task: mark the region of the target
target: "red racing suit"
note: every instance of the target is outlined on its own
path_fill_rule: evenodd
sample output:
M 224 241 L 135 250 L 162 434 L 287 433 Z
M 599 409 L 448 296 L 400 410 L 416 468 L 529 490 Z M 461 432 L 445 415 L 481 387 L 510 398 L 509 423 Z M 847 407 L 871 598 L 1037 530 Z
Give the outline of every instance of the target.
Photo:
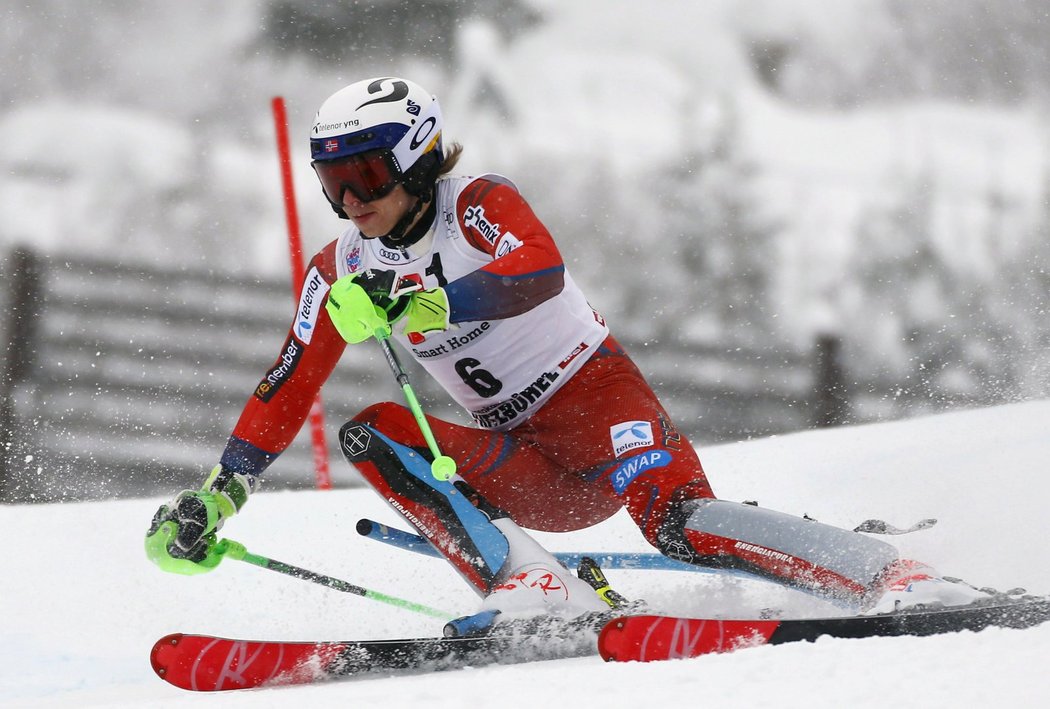
M 624 506 L 652 544 L 669 513 L 681 500 L 714 497 L 693 447 L 676 428 L 643 377 L 572 280 L 550 234 L 515 188 L 506 179 L 491 176 L 441 178 L 436 187 L 432 227 L 420 241 L 406 249 L 389 248 L 378 239 L 364 239 L 354 226 L 315 255 L 308 267 L 295 317 L 279 357 L 248 400 L 220 460 L 225 468 L 257 477 L 296 437 L 319 390 L 346 347 L 323 307 L 331 283 L 345 275 L 371 268 L 389 269 L 420 281 L 425 288 L 443 287 L 449 298 L 451 328 L 446 332 L 407 337 L 394 325 L 395 339 L 473 416 L 475 428 L 429 418 L 441 450 L 456 460 L 459 474 L 490 502 L 525 527 L 547 531 L 569 531 L 596 524 Z M 406 446 L 427 448 L 411 412 L 396 403 L 379 403 L 354 417 Z M 367 480 L 384 494 L 382 477 L 366 463 L 357 466 Z

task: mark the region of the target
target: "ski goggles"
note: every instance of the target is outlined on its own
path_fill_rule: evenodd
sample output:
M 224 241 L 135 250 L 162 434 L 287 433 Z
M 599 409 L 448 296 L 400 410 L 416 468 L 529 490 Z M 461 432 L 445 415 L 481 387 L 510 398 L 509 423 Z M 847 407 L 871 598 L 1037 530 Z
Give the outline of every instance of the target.
M 327 161 L 314 161 L 312 165 L 320 181 L 327 199 L 334 205 L 341 207 L 343 203 L 343 195 L 347 189 L 362 202 L 369 202 L 387 196 L 400 181 L 401 173 L 389 149 L 377 149 L 346 157 Z

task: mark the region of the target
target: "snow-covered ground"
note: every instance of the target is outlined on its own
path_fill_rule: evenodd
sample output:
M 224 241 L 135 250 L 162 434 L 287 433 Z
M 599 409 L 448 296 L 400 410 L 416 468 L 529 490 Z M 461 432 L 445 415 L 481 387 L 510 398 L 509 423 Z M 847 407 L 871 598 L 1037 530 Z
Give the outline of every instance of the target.
M 1028 630 L 992 630 L 941 637 L 841 640 L 744 650 L 733 654 L 659 664 L 605 664 L 598 658 L 214 695 L 194 695 L 168 686 L 152 674 L 147 657 L 153 641 L 171 631 L 201 632 L 248 638 L 341 639 L 437 633 L 435 621 L 232 561 L 200 578 L 166 575 L 145 561 L 141 539 L 159 499 L 41 506 L 0 506 L 0 537 L 4 542 L 4 572 L 0 576 L 0 707 L 356 707 L 572 706 L 909 707 L 1044 706 L 1050 695 L 1043 659 L 1050 655 L 1050 625 Z M 904 552 L 977 584 L 1050 593 L 1048 483 L 1050 400 L 906 421 L 805 433 L 710 448 L 700 452 L 720 497 L 755 500 L 766 506 L 848 527 L 875 516 L 902 527 L 929 516 L 939 521 L 932 529 L 894 538 Z M 393 523 L 397 519 L 371 492 L 261 492 L 224 531 L 256 552 L 457 613 L 470 611 L 477 601 L 443 562 L 390 549 L 356 536 L 353 525 L 362 515 Z M 709 574 L 610 572 L 615 586 L 662 609 L 734 615 L 773 605 L 808 614 L 835 612 L 814 599 L 761 582 Z M 594 529 L 568 535 L 542 535 L 556 549 L 641 550 L 645 545 L 627 518 L 620 515 Z

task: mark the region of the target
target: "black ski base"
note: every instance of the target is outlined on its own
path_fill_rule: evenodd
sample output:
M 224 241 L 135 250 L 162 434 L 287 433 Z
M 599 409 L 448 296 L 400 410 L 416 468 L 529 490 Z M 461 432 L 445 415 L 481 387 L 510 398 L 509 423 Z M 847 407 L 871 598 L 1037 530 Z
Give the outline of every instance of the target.
M 813 641 L 822 636 L 841 638 L 864 638 L 876 636 L 927 636 L 968 630 L 978 631 L 991 627 L 1016 628 L 1028 628 L 1050 620 L 1050 598 L 1030 598 L 1005 601 L 999 600 L 958 607 L 932 607 L 908 609 L 879 615 L 831 618 L 782 620 L 767 642 L 771 644 L 801 641 Z
M 576 637 L 546 637 L 531 634 L 378 641 L 369 641 L 347 644 L 326 668 L 325 673 L 331 678 L 398 671 L 408 673 L 442 671 L 492 665 L 525 663 L 596 655 L 596 631 Z

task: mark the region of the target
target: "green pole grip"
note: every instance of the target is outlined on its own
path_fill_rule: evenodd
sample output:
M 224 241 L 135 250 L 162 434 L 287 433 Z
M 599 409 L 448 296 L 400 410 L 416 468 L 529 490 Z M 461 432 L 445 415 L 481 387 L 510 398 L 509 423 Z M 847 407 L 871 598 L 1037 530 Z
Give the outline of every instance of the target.
M 238 561 L 246 561 L 260 565 L 255 561 L 248 558 L 250 556 L 243 544 L 229 539 L 222 539 L 217 542 L 215 546 L 216 550 L 222 555 Z

